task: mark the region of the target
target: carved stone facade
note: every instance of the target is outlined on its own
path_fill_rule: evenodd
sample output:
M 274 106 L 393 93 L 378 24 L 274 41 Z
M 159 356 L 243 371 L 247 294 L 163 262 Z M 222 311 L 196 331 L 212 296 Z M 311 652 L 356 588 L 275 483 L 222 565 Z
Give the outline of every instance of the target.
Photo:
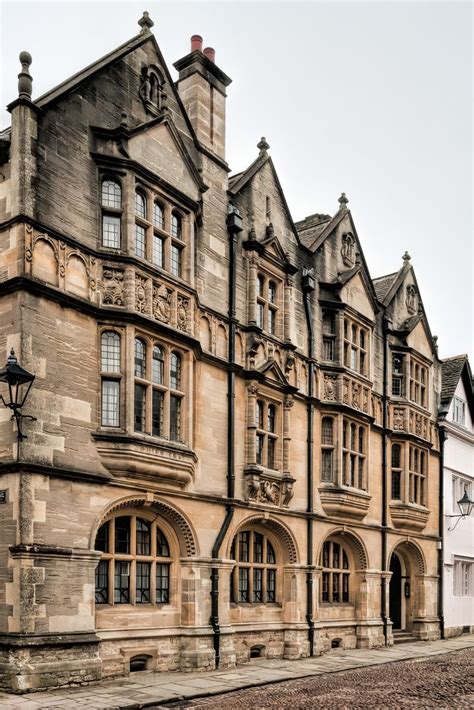
M 408 258 L 396 275 L 371 280 L 345 194 L 333 216 L 319 213 L 294 224 L 264 138 L 258 144 L 258 155 L 248 169 L 231 177 L 225 158 L 225 97 L 230 80 L 195 36 L 192 51 L 175 64 L 180 79 L 171 83 L 145 13 L 139 34 L 100 63 L 34 102 L 25 93 L 10 105 L 9 152 L 2 151 L 4 181 L 0 187 L 1 313 L 0 354 L 14 349 L 21 364 L 36 376 L 25 411 L 37 420 L 24 422 L 26 437 L 18 448 L 14 422 L 1 413 L 0 527 L 0 686 L 18 691 L 127 675 L 138 661 L 154 672 L 234 667 L 265 647 L 267 656 L 293 658 L 324 653 L 337 638 L 348 648 L 391 645 L 395 626 L 427 639 L 438 635 L 437 578 L 439 441 L 436 418 L 439 395 L 439 359 Z M 392 604 L 402 593 L 397 563 L 414 590 L 397 611 Z

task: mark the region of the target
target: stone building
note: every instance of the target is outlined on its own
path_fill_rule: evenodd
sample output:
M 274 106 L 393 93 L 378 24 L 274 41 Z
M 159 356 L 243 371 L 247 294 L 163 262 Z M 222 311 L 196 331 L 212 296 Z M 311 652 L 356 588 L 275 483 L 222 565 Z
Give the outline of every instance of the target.
M 174 64 L 179 80 L 173 80 L 144 13 L 136 37 L 32 102 L 31 56 L 22 51 L 18 98 L 9 105 L 12 126 L 0 134 L 0 227 L 1 233 L 0 352 L 10 353 L 36 378 L 23 411 L 37 419 L 22 422 L 26 438 L 17 445 L 17 433 L 6 409 L 0 409 L 0 490 L 0 684 L 17 691 L 123 675 L 143 668 L 159 671 L 233 667 L 257 656 L 296 658 L 323 653 L 336 646 L 365 648 L 392 644 L 397 633 L 428 639 L 438 637 L 439 447 L 436 419 L 440 389 L 440 364 L 409 255 L 397 272 L 372 281 L 344 193 L 334 215 L 315 214 L 297 223 L 293 220 L 265 139 L 260 140 L 255 161 L 242 173 L 231 175 L 225 156 L 225 101 L 231 79 L 216 65 L 214 51 L 194 35 L 189 53 Z
M 472 516 L 459 517 L 460 511 L 458 501 L 462 500 L 465 493 L 472 502 L 474 493 L 474 399 L 471 368 L 466 354 L 442 360 L 442 386 L 440 404 L 440 433 L 443 450 L 444 563 L 443 586 L 443 604 L 444 632 L 446 637 L 454 636 L 474 630 L 474 521 Z

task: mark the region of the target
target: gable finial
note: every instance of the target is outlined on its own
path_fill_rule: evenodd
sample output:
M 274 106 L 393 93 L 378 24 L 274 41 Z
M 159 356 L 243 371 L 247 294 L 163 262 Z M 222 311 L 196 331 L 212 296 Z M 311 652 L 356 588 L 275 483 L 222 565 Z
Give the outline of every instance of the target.
M 24 98 L 31 99 L 32 93 L 32 78 L 29 71 L 29 68 L 32 62 L 32 58 L 30 53 L 26 51 L 22 51 L 19 55 L 19 59 L 23 68 L 18 75 L 18 92 L 20 98 Z
M 257 145 L 257 148 L 259 148 L 261 158 L 262 157 L 266 157 L 268 153 L 267 152 L 270 147 L 265 137 L 262 137 L 260 141 Z
M 407 264 L 410 262 L 411 258 L 410 253 L 409 255 L 408 251 L 405 251 L 405 252 L 402 258 L 405 264 Z
M 340 207 L 339 209 L 342 210 L 347 209 L 347 205 L 349 201 L 344 192 L 342 192 L 340 197 L 338 200 Z
M 142 17 L 138 21 L 138 23 L 141 28 L 141 34 L 145 34 L 149 33 L 154 25 L 154 23 L 150 17 L 148 11 L 144 11 Z

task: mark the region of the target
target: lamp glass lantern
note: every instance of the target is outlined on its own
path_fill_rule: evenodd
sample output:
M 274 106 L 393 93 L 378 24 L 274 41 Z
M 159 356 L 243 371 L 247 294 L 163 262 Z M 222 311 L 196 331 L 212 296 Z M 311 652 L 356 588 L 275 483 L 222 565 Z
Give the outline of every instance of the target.
M 33 383 L 35 376 L 30 373 L 19 365 L 13 349 L 12 349 L 8 357 L 6 365 L 0 372 L 0 382 L 8 384 L 8 400 L 0 394 L 0 398 L 4 406 L 12 410 L 13 416 L 16 420 L 18 429 L 19 440 L 25 437 L 21 432 L 20 420 L 25 417 L 20 411 L 25 403 Z M 27 418 L 34 420 L 34 417 L 28 416 Z
M 465 488 L 463 497 L 457 502 L 462 516 L 469 516 L 472 510 L 474 503 L 469 497 Z

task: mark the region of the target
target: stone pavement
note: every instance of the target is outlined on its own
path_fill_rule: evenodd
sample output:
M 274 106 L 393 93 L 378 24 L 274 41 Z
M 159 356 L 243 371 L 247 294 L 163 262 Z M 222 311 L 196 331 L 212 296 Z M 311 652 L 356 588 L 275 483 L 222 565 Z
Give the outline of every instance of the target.
M 215 695 L 235 690 L 288 680 L 359 668 L 375 666 L 392 662 L 433 656 L 467 648 L 474 648 L 474 635 L 465 635 L 457 638 L 441 641 L 421 642 L 402 644 L 389 648 L 365 650 L 335 650 L 323 656 L 294 661 L 261 659 L 256 659 L 235 669 L 192 674 L 188 673 L 155 673 L 145 672 L 135 673 L 128 677 L 76 688 L 67 688 L 19 696 L 0 692 L 0 708 L 27 710 L 77 708 L 95 709 L 114 708 L 138 708 L 175 701 Z

